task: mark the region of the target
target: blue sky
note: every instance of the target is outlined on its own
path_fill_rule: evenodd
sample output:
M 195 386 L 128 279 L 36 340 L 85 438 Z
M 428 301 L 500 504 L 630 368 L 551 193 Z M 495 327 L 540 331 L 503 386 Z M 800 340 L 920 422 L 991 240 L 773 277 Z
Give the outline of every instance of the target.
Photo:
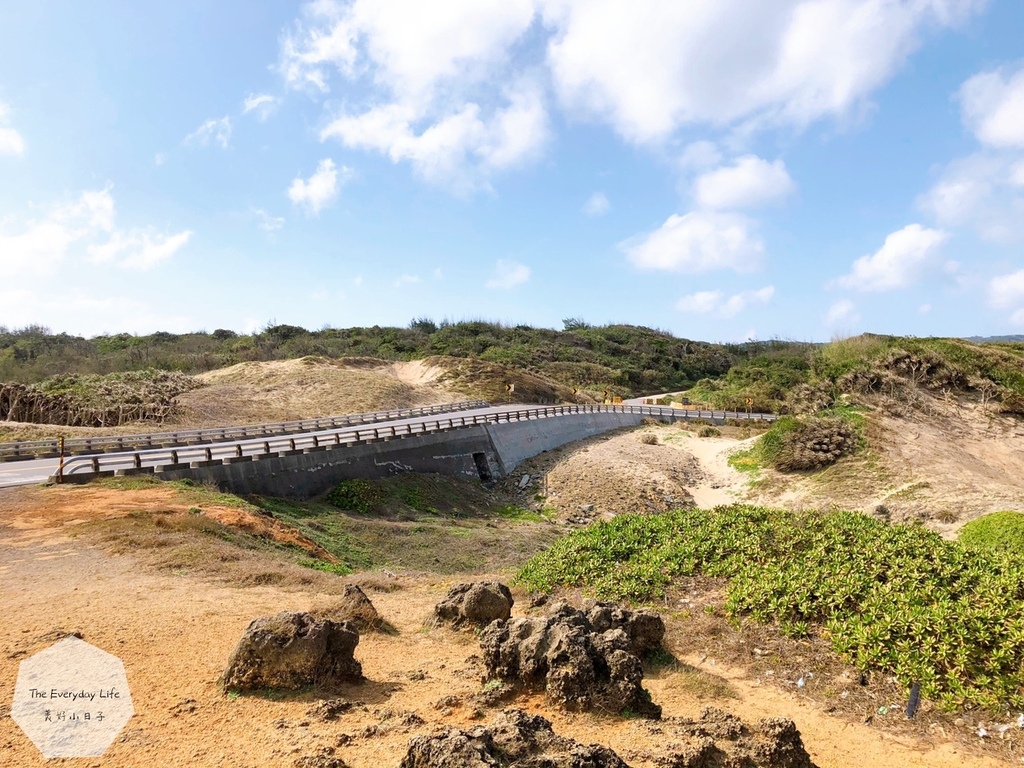
M 1016 0 L 703 0 L 450 0 L 427 3 L 398 0 L 143 3 L 0 0 L 0 326 L 36 324 L 76 334 L 261 328 L 270 321 L 315 328 L 406 324 L 415 317 L 492 320 L 561 328 L 563 318 L 639 324 L 710 342 L 775 337 L 819 341 L 864 331 L 918 336 L 1024 333 L 1024 4 Z

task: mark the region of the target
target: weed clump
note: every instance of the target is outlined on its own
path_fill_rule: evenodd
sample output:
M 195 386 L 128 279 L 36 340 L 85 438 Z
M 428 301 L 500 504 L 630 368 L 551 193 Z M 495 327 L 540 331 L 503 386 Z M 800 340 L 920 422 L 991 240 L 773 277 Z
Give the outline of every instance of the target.
M 781 419 L 762 438 L 762 456 L 770 464 L 782 472 L 819 469 L 835 463 L 855 450 L 859 441 L 855 430 L 841 418 L 813 417 L 807 420 Z
M 657 435 L 653 433 L 645 433 L 640 436 L 639 440 L 642 444 L 649 445 L 659 445 L 659 440 Z
M 699 438 L 716 437 L 721 436 L 721 431 L 716 427 L 708 425 L 700 428 L 697 433 Z
M 379 487 L 367 481 L 359 479 L 350 479 L 341 482 L 324 496 L 324 501 L 331 505 L 340 509 L 366 513 L 371 512 L 385 501 L 385 496 Z
M 859 513 L 803 514 L 735 504 L 710 511 L 689 509 L 654 516 L 627 515 L 571 533 L 525 564 L 516 580 L 534 591 L 548 591 L 557 585 L 583 587 L 601 598 L 643 600 L 661 597 L 674 578 L 697 575 L 728 577 L 726 612 L 773 624 L 792 637 L 820 631 L 838 652 L 862 670 L 881 670 L 907 685 L 919 681 L 922 693 L 946 709 L 980 706 L 990 710 L 1024 705 L 1024 558 L 990 553 L 942 539 L 921 527 L 889 525 Z

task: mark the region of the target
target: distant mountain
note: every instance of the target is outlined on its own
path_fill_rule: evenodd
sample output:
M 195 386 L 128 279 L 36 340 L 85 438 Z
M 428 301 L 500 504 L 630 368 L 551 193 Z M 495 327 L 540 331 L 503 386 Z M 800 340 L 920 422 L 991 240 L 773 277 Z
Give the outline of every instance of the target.
M 965 337 L 966 340 L 975 343 L 998 342 L 1024 343 L 1024 335 L 1006 335 L 1002 336 L 998 336 L 978 337 L 980 336 Z

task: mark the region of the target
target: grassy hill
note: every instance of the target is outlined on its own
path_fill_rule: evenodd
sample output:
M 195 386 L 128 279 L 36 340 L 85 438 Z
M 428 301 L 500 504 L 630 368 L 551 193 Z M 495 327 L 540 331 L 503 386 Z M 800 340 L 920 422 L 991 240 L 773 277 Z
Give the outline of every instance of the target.
M 248 336 L 221 329 L 208 333 L 99 336 L 89 339 L 50 332 L 38 326 L 13 331 L 0 327 L 0 381 L 34 383 L 59 374 L 95 374 L 154 369 L 194 374 L 251 361 L 279 360 L 315 356 L 331 358 L 366 357 L 392 361 L 405 361 L 437 356 L 471 358 L 540 374 L 568 387 L 615 387 L 618 394 L 675 390 L 690 386 L 701 378 L 723 375 L 736 361 L 752 353 L 748 345 L 719 345 L 677 338 L 665 332 L 627 325 L 592 327 L 578 321 L 567 321 L 563 331 L 519 325 L 514 327 L 479 321 L 436 324 L 428 320 L 415 320 L 406 328 L 383 327 L 307 330 L 296 326 L 274 325 Z

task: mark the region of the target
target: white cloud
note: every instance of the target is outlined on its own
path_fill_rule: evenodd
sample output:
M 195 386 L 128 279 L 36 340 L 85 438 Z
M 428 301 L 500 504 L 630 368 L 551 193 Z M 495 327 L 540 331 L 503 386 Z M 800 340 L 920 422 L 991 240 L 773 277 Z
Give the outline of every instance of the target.
M 528 281 L 531 275 L 530 267 L 511 260 L 499 260 L 496 264 L 493 277 L 484 284 L 487 289 L 498 289 L 509 290 L 523 284 Z
M 585 214 L 592 217 L 597 217 L 605 215 L 610 209 L 610 203 L 604 192 L 594 192 L 585 203 L 582 209 Z
M 769 3 L 752 3 L 747 0 L 709 0 L 669 3 L 658 0 L 636 0 L 632 3 L 594 2 L 590 0 L 551 0 L 544 4 L 545 23 L 555 29 L 547 55 L 557 93 L 566 107 L 610 122 L 623 137 L 639 142 L 663 139 L 681 126 L 696 123 L 725 124 L 753 120 L 805 125 L 821 117 L 845 115 L 886 82 L 920 43 L 921 32 L 928 26 L 952 26 L 983 7 L 984 0 L 779 0 Z
M 77 288 L 68 290 L 61 286 L 38 291 L 30 289 L 5 290 L 0 287 L 0 305 L 3 309 L 3 322 L 15 328 L 37 323 L 55 329 L 67 329 L 84 336 L 124 332 L 141 334 L 162 331 L 185 333 L 196 330 L 196 323 L 192 318 L 173 312 L 162 312 L 155 309 L 152 301 L 142 300 L 131 296 L 105 295 Z
M 921 305 L 918 309 L 918 313 L 924 315 L 929 314 L 932 309 L 932 304 L 926 303 Z
M 273 216 L 263 209 L 254 208 L 250 211 L 259 221 L 258 225 L 261 230 L 268 233 L 272 233 L 278 231 L 283 228 L 286 220 L 282 217 L 277 217 Z
M 722 269 L 732 269 L 736 271 L 752 271 L 760 266 L 764 252 L 763 243 L 752 233 L 753 223 L 739 214 L 701 211 L 695 211 L 686 214 L 670 216 L 657 231 L 621 243 L 620 247 L 635 266 L 642 269 L 658 269 L 689 273 L 699 273 Z
M 0 101 L 0 155 L 7 154 L 19 155 L 24 152 L 25 144 L 23 138 L 18 131 L 5 125 L 8 121 L 7 116 L 10 108 L 4 103 Z
M 109 187 L 102 190 L 84 192 L 71 203 L 54 206 L 45 217 L 22 222 L 12 230 L 10 220 L 0 227 L 0 270 L 9 273 L 45 276 L 53 274 L 60 268 L 66 268 L 70 258 L 84 252 L 86 262 L 97 264 L 107 264 L 126 269 L 148 270 L 167 260 L 188 243 L 193 233 L 188 230 L 169 235 L 158 233 L 151 229 L 118 229 L 115 225 L 115 203 Z
M 1024 269 L 1016 272 L 995 277 L 989 282 L 988 294 L 990 306 L 997 309 L 1009 309 L 1017 307 L 1024 308 Z
M 349 81 L 371 80 L 375 87 L 362 106 L 351 104 L 321 132 L 321 141 L 333 137 L 348 147 L 379 152 L 396 162 L 408 162 L 422 179 L 463 192 L 486 187 L 489 175 L 531 161 L 540 153 L 548 137 L 548 122 L 541 79 L 526 69 L 513 73 L 511 49 L 535 21 L 534 0 L 479 0 L 428 4 L 397 0 L 354 0 L 350 2 L 321 0 L 305 7 L 304 20 L 283 40 L 280 69 L 288 85 L 326 93 L 335 75 Z
M 486 114 L 478 103 L 466 102 L 457 109 L 427 119 L 421 111 L 407 104 L 393 103 L 375 107 L 356 115 L 342 115 L 331 122 L 320 134 L 321 141 L 334 137 L 350 148 L 378 151 L 396 162 L 408 161 L 422 179 L 464 192 L 486 185 L 486 178 L 492 173 L 524 163 L 540 153 L 549 136 L 547 117 L 539 90 L 529 83 L 523 81 L 518 88 L 506 92 L 506 104 Z
M 159 167 L 165 165 L 167 161 L 167 157 L 166 153 L 162 152 L 157 152 L 154 156 L 153 162 L 155 166 Z
M 830 306 L 826 314 L 825 319 L 826 325 L 833 326 L 841 324 L 853 324 L 859 322 L 861 318 L 857 312 L 855 304 L 850 299 L 841 299 Z
M 999 70 L 980 73 L 965 82 L 958 93 L 964 122 L 981 143 L 994 147 L 1004 148 L 1011 147 L 1024 148 L 1024 66 L 1016 71 Z
M 137 230 L 127 232 L 116 231 L 112 234 L 109 240 L 102 244 L 90 245 L 87 249 L 88 261 L 99 264 L 112 263 L 120 267 L 135 270 L 148 270 L 169 259 L 189 241 L 193 233 L 188 230 L 167 237 Z
M 274 97 L 268 94 L 249 94 L 245 99 L 243 103 L 243 114 L 249 114 L 255 112 L 260 121 L 266 120 L 274 111 L 278 105 L 278 100 Z
M 774 286 L 769 285 L 755 291 L 746 291 L 735 294 L 727 298 L 721 291 L 704 291 L 684 296 L 676 302 L 676 309 L 685 312 L 703 314 L 713 313 L 722 318 L 732 318 L 750 306 L 756 304 L 766 304 L 770 302 L 775 292 Z
M 294 179 L 287 192 L 289 199 L 295 204 L 304 206 L 312 215 L 316 215 L 337 197 L 339 186 L 351 178 L 352 172 L 348 167 L 342 165 L 340 169 L 335 167 L 334 161 L 329 158 L 320 161 L 314 174 L 307 179 L 298 178 Z
M 402 274 L 399 278 L 395 280 L 394 285 L 396 288 L 420 283 L 421 281 L 420 277 L 418 276 L 407 274 Z
M 781 159 L 770 163 L 754 155 L 745 155 L 729 166 L 721 167 L 703 174 L 694 183 L 693 194 L 697 204 L 705 208 L 728 209 L 750 207 L 772 202 L 787 196 L 796 188 Z
M 210 119 L 206 121 L 184 139 L 183 144 L 190 146 L 196 146 L 207 147 L 212 141 L 220 145 L 224 150 L 228 147 L 232 131 L 232 122 L 229 116 L 218 119 Z
M 864 291 L 886 291 L 907 287 L 916 281 L 931 267 L 935 265 L 935 255 L 948 238 L 947 232 L 925 228 L 918 224 L 911 224 L 887 236 L 883 245 L 876 253 L 855 260 L 851 273 L 838 278 L 835 282 L 839 286 Z
M 350 148 L 382 153 L 394 162 L 409 163 L 420 178 L 464 192 L 487 187 L 494 173 L 537 159 L 549 140 L 549 104 L 558 102 L 569 120 L 594 119 L 607 123 L 631 142 L 659 142 L 694 124 L 741 131 L 781 124 L 801 127 L 821 118 L 842 118 L 861 112 L 869 97 L 892 77 L 930 29 L 955 26 L 983 7 L 985 0 L 777 0 L 767 3 L 733 0 L 598 2 L 591 0 L 449 0 L 441 4 L 399 0 L 314 0 L 282 37 L 278 68 L 287 86 L 321 96 L 339 84 L 344 88 L 343 111 L 335 114 L 320 138 L 335 138 Z M 716 146 L 698 142 L 685 150 L 679 163 L 697 170 L 719 163 Z
M 305 7 L 306 20 L 284 38 L 280 67 L 288 84 L 294 87 L 310 86 L 327 92 L 333 71 L 350 78 L 361 66 L 371 69 L 374 79 L 406 101 L 430 101 L 435 91 L 451 81 L 485 82 L 507 56 L 507 50 L 529 28 L 534 18 L 534 0 L 467 0 L 438 4 L 422 3 L 409 0 L 355 0 L 351 2 L 321 0 Z
M 917 201 L 920 207 L 933 215 L 940 225 L 949 227 L 968 226 L 974 229 L 986 240 L 997 243 L 1011 243 L 1024 240 L 1024 161 L 1019 160 L 1011 153 L 984 151 L 956 160 L 948 165 L 936 183 Z

